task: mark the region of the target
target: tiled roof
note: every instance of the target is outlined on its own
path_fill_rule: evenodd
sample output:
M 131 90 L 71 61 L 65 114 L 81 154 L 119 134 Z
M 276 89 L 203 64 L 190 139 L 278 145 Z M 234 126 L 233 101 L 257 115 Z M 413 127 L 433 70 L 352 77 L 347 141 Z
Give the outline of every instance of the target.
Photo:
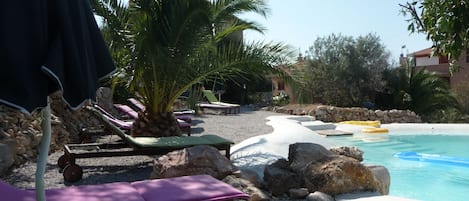
M 433 50 L 432 48 L 428 48 L 421 50 L 411 53 L 410 55 L 417 57 L 430 56 Z

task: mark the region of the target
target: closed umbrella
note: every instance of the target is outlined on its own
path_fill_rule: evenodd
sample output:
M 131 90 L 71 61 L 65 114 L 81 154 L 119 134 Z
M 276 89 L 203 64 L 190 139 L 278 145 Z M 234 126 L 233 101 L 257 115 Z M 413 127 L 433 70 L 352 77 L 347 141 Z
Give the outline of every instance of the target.
M 2 2 L 0 9 L 0 64 L 1 68 L 0 77 L 0 103 L 13 107 L 29 114 L 38 108 L 42 108 L 43 118 L 43 136 L 41 142 L 36 179 L 37 200 L 45 200 L 43 175 L 44 175 L 50 139 L 50 107 L 48 101 L 48 95 L 59 90 L 63 92 L 63 98 L 73 110 L 78 108 L 89 99 L 95 100 L 96 91 L 99 86 L 99 79 L 103 78 L 113 72 L 115 68 L 97 25 L 88 0 L 15 0 Z

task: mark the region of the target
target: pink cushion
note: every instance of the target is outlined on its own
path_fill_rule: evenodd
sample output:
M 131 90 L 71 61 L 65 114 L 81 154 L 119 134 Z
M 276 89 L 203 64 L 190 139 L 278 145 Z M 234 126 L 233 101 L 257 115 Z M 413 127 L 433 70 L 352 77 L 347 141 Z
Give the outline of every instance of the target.
M 249 199 L 248 195 L 227 184 L 208 175 L 198 175 L 194 176 L 188 176 L 173 178 L 139 181 L 131 183 L 131 184 L 142 196 L 146 201 L 219 201 L 237 199 Z
M 113 183 L 98 185 L 93 185 L 75 186 L 58 189 L 50 189 L 46 190 L 46 197 L 47 201 L 124 201 L 146 201 L 141 196 L 129 183 L 123 182 L 116 182 L 118 183 Z M 9 185 L 1 181 L 0 182 L 0 192 L 1 200 L 22 201 L 35 201 L 36 199 L 34 190 L 22 190 Z
M 227 184 L 207 175 L 198 175 L 194 176 L 188 176 L 153 180 L 149 180 L 134 182 L 130 184 L 126 182 L 120 182 L 97 185 L 91 185 L 75 186 L 57 189 L 50 189 L 46 190 L 47 201 L 220 201 L 236 199 L 249 199 L 249 195 L 242 192 Z M 35 201 L 35 190 L 22 190 L 14 187 L 0 180 L 0 200 L 17 201 Z
M 137 191 L 129 183 L 123 182 L 116 182 L 118 183 L 113 183 L 97 185 L 80 186 L 76 186 L 59 189 L 52 189 L 46 191 L 47 201 L 123 201 L 121 200 L 130 201 L 145 201 Z
M 33 191 L 21 190 L 10 185 L 0 180 L 0 194 L 1 200 L 28 201 L 35 201 L 35 194 Z

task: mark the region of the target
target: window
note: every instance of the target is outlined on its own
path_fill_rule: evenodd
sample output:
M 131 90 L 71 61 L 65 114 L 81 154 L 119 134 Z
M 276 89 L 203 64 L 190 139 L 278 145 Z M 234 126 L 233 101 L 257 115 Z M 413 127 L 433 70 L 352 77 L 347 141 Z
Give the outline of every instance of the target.
M 443 64 L 448 63 L 448 57 L 446 56 L 439 56 L 439 64 Z

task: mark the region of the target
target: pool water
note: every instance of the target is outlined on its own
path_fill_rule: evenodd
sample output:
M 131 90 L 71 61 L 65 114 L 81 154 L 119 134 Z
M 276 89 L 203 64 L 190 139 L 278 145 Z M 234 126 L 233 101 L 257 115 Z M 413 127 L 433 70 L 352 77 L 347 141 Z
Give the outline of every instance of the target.
M 388 134 L 364 134 L 352 137 L 335 137 L 329 138 L 335 141 L 340 145 L 355 146 L 359 147 L 364 153 L 364 163 L 383 165 L 389 170 L 391 177 L 390 195 L 427 201 L 438 200 L 464 201 L 469 200 L 469 167 L 465 167 L 443 164 L 415 161 L 403 160 L 392 156 L 397 152 L 412 151 L 419 153 L 434 154 L 438 154 L 447 156 L 460 157 L 469 159 L 469 136 L 459 135 L 427 135 L 423 134 L 407 135 L 400 135 L 396 133 Z

